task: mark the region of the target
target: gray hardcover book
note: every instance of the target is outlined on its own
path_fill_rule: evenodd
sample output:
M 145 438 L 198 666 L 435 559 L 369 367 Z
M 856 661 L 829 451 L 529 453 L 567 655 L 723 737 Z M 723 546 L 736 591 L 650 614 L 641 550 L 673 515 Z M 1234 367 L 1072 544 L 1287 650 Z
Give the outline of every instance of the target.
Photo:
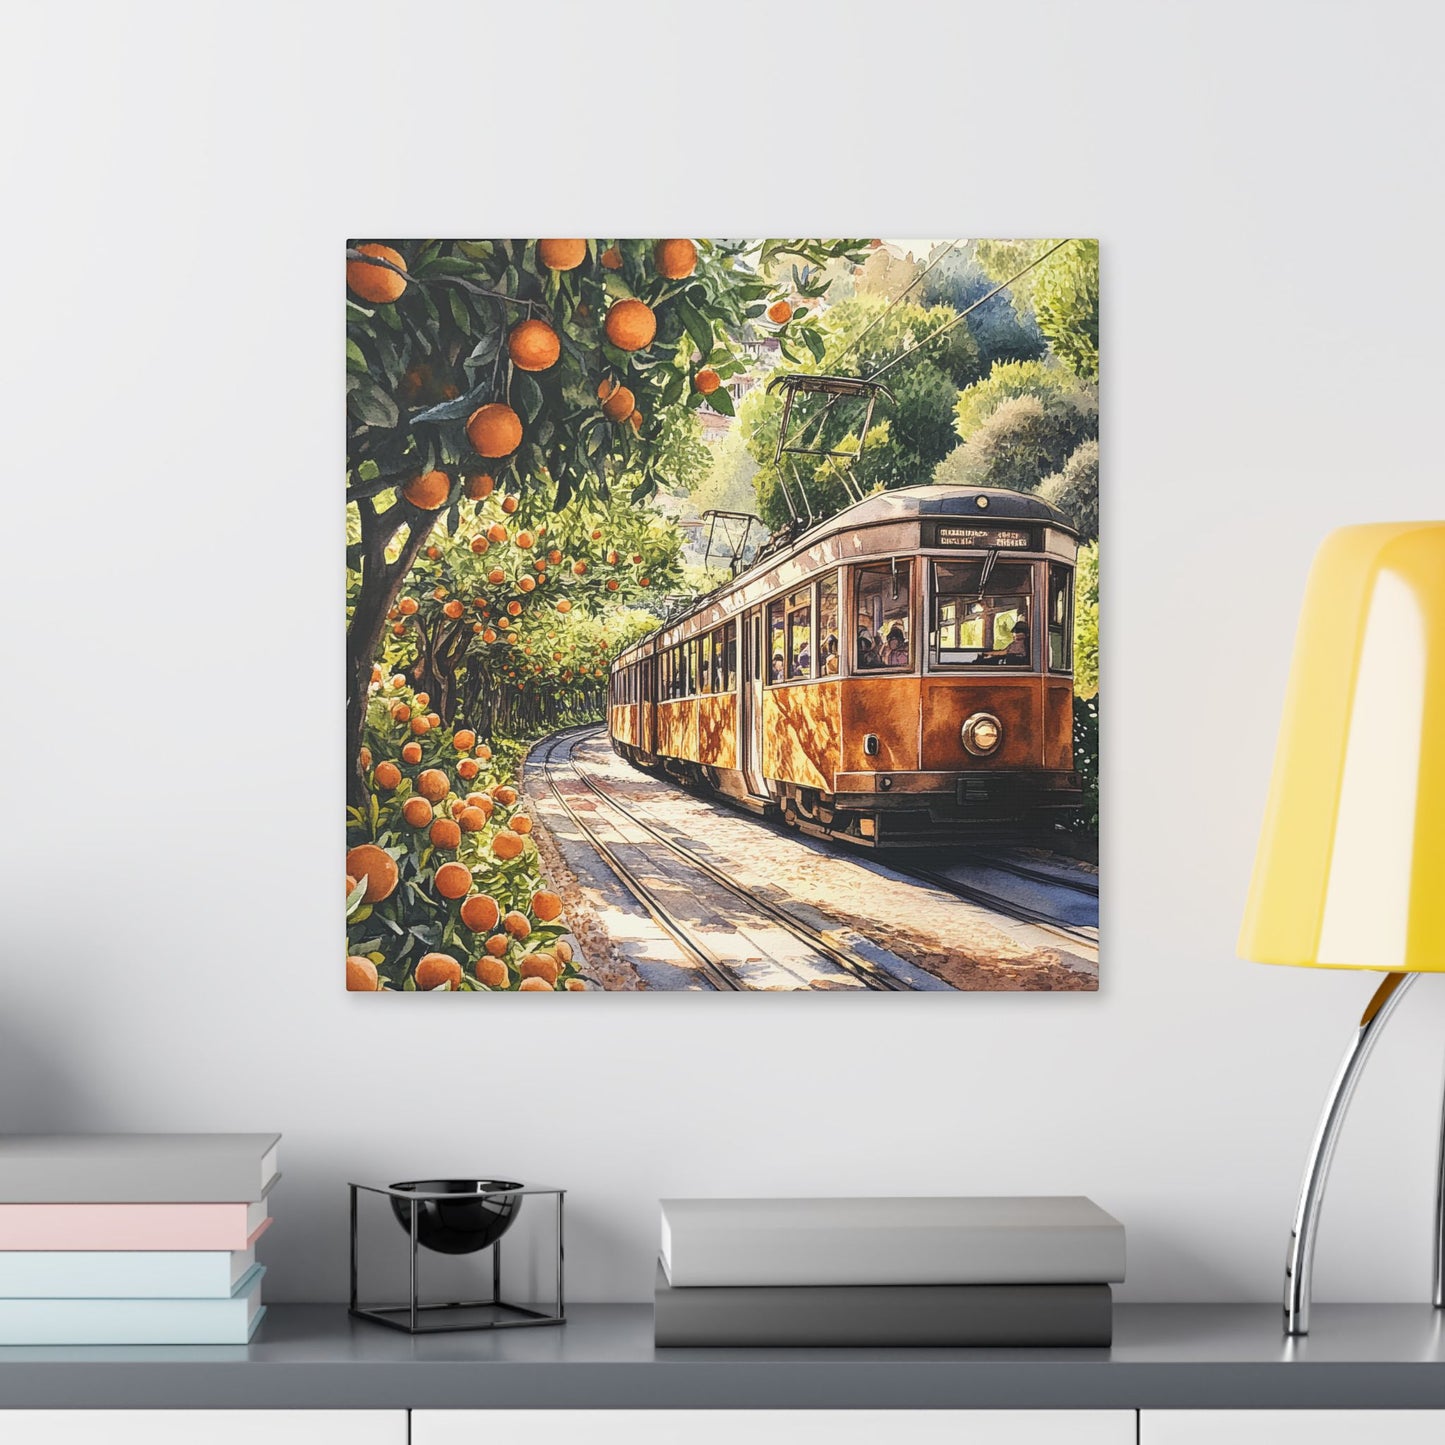
M 659 1263 L 655 1294 L 655 1342 L 658 1347 L 853 1347 L 857 1348 L 990 1347 L 1109 1347 L 1112 1335 L 1112 1299 L 1109 1285 L 921 1285 L 907 1286 L 671 1287 Z
M 251 1203 L 262 1199 L 278 1177 L 277 1158 L 278 1134 L 205 1134 L 8 1135 L 0 1138 L 0 1203 Z
M 1124 1278 L 1125 1240 L 1122 1224 L 1082 1196 L 997 1197 L 678 1199 L 662 1201 L 661 1258 L 673 1286 L 807 1285 L 1096 1284 L 1119 1282 Z

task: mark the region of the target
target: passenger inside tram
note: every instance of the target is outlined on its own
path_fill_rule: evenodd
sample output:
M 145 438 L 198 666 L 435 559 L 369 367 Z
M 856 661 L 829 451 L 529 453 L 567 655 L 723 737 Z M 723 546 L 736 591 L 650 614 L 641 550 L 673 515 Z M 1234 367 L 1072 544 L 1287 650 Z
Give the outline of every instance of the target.
M 857 648 L 855 654 L 855 668 L 863 671 L 910 667 L 911 608 L 910 562 L 902 560 L 890 563 L 858 567 L 855 580 L 855 597 L 857 609 Z

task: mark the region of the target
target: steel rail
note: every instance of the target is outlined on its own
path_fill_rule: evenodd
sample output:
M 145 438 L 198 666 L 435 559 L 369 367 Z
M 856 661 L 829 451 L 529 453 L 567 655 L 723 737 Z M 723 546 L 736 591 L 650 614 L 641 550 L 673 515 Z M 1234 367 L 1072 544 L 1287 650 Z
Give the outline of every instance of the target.
M 616 853 L 582 817 L 566 798 L 553 775 L 552 755 L 565 739 L 566 733 L 558 733 L 545 740 L 546 754 L 539 759 L 542 774 L 555 799 L 590 845 L 628 891 L 692 961 L 716 991 L 747 991 L 747 986 L 741 982 L 712 950 L 695 938 L 689 929 L 642 879 L 619 858 Z
M 808 946 L 834 962 L 871 988 L 884 991 L 913 991 L 910 986 L 860 954 L 832 941 L 819 931 L 798 919 L 780 905 L 762 897 L 683 844 L 670 837 L 622 803 L 583 772 L 572 752 L 582 739 L 577 736 L 568 745 L 567 762 L 580 781 L 609 805 L 653 837 L 676 856 L 714 882 L 767 916 Z

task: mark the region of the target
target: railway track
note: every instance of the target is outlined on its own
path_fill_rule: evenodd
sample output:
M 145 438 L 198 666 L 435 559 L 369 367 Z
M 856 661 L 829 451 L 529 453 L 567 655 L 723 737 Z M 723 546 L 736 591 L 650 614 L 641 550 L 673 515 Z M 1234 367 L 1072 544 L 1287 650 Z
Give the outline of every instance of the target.
M 749 988 L 699 934 L 700 929 L 675 915 L 650 882 L 629 865 L 572 803 L 557 780 L 559 764 L 608 807 L 650 838 L 671 857 L 678 860 L 748 906 L 869 989 L 879 991 L 912 991 L 910 985 L 860 954 L 835 941 L 741 883 L 617 799 L 585 773 L 572 755 L 577 744 L 600 730 L 590 725 L 546 738 L 533 753 L 553 798 L 614 874 L 715 989 L 737 991 Z
M 990 856 L 979 855 L 970 859 L 980 866 L 1050 886 L 1060 887 L 1094 898 L 1099 896 L 1099 883 L 1096 875 L 1080 874 L 1073 877 L 1062 871 L 1049 870 L 1013 860 Z

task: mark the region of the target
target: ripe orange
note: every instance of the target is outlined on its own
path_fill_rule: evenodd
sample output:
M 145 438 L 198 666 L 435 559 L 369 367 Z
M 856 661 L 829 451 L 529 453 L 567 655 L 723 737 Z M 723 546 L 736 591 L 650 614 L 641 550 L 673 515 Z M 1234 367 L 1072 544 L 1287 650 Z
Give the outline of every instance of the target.
M 372 755 L 369 747 L 363 746 L 360 750 L 358 757 L 361 768 L 368 769 L 372 766 Z
M 396 764 L 390 761 L 384 761 L 377 764 L 373 776 L 376 785 L 384 791 L 390 791 L 396 788 L 401 782 L 402 774 Z
M 562 562 L 562 553 L 556 549 L 552 549 L 548 554 L 548 561 L 554 564 Z
M 542 575 L 537 579 L 544 582 L 547 563 L 545 559 L 536 559 L 533 564 L 535 570 Z
M 546 952 L 528 953 L 521 961 L 519 971 L 523 979 L 541 979 L 549 985 L 555 984 L 560 972 L 560 968 L 554 956 Z
M 522 612 L 522 605 L 514 600 L 507 604 L 507 611 L 511 617 L 516 617 Z
M 416 703 L 423 708 L 427 707 L 430 701 L 429 694 L 425 692 L 419 692 L 414 695 Z
M 470 550 L 477 555 L 484 555 L 489 549 L 489 543 L 486 537 L 478 536 L 471 540 L 470 545 Z
M 410 741 L 403 746 L 401 754 L 403 761 L 409 764 L 415 764 L 420 762 L 422 757 L 422 748 L 418 742 Z
M 433 712 L 426 715 L 426 720 L 431 728 L 438 728 L 440 725 L 440 719 L 438 714 Z
M 623 265 L 623 258 L 619 248 L 615 244 L 605 249 L 601 254 L 599 259 L 604 268 L 611 270 L 620 270 Z
M 517 548 L 524 550 L 528 550 L 534 545 L 535 539 L 532 533 L 526 530 L 521 530 L 515 535 L 514 544 Z
M 642 588 L 650 588 L 650 579 L 645 577 L 640 579 L 638 585 Z
M 465 809 L 467 805 L 463 799 L 456 799 L 450 804 L 449 809 L 452 818 L 457 819 Z
M 486 953 L 495 958 L 501 958 L 505 953 L 510 943 L 509 937 L 505 934 L 497 934 L 486 941 L 484 946 Z
M 450 619 L 457 620 L 461 618 L 464 610 L 463 605 L 459 600 L 453 599 L 446 603 L 443 609 L 444 614 Z
M 565 614 L 571 610 L 572 604 L 570 600 L 564 598 L 556 604 L 556 610 L 560 613 Z
M 407 483 L 401 491 L 406 500 L 419 509 L 436 510 L 444 505 L 451 489 L 451 478 L 445 471 L 433 470 L 422 474 Z
M 405 635 L 406 625 L 402 622 L 398 621 L 393 624 L 392 630 L 392 634 L 399 637 Z
M 508 825 L 513 831 L 524 835 L 530 833 L 533 825 L 530 816 L 523 814 L 517 814 L 510 821 Z
M 426 556 L 432 560 L 437 560 L 440 556 L 440 549 L 434 545 L 426 547 Z
M 533 914 L 542 922 L 551 922 L 561 916 L 563 906 L 560 896 L 552 892 L 543 890 L 533 894 L 531 906 Z
M 482 633 L 483 643 L 494 643 L 496 640 L 496 633 L 491 629 L 487 629 Z
M 516 803 L 518 796 L 517 791 L 509 785 L 503 784 L 496 786 L 493 791 L 493 795 L 497 803 L 503 806 L 510 806 Z
M 514 910 L 507 913 L 502 920 L 502 926 L 504 930 L 518 940 L 525 940 L 531 934 L 531 924 L 524 913 Z
M 421 772 L 416 781 L 417 791 L 424 797 L 434 803 L 441 801 L 450 790 L 450 782 L 445 773 L 439 769 L 432 768 Z
M 491 542 L 498 543 L 505 541 L 507 538 L 507 532 L 505 526 L 499 523 L 493 523 L 488 530 L 488 537 Z
M 573 959 L 573 951 L 570 944 L 565 941 L 559 939 L 552 945 L 552 951 L 559 961 L 565 965 Z
M 476 959 L 473 966 L 477 980 L 490 988 L 504 988 L 510 979 L 506 966 L 498 959 L 484 954 Z
M 477 807 L 464 807 L 458 816 L 458 821 L 463 831 L 469 833 L 478 832 L 484 829 L 489 820 L 489 813 Z M 477 766 L 472 763 L 473 773 Z
M 617 565 L 620 560 L 620 554 L 615 550 L 609 550 L 606 555 L 606 560 L 609 565 Z
M 502 583 L 506 580 L 506 574 L 504 570 L 498 567 L 494 567 L 487 573 L 487 581 L 494 585 Z
M 469 729 L 461 729 L 453 734 L 452 745 L 458 751 L 469 751 L 475 744 L 476 740 L 475 733 Z
M 651 308 L 641 301 L 634 299 L 624 299 L 616 302 L 609 308 L 604 325 L 605 332 L 612 344 L 622 351 L 632 352 L 646 348 L 654 339 L 657 327 L 656 317 Z
M 619 587 L 619 582 L 615 579 L 609 579 L 606 583 L 607 590 L 615 592 Z
M 634 410 L 629 419 L 635 433 L 640 433 L 643 422 L 643 418 L 640 410 Z
M 382 674 L 379 666 L 374 666 L 372 670 L 371 679 L 371 683 L 380 683 L 382 679 Z
M 462 969 L 458 961 L 449 955 L 441 953 L 430 953 L 419 959 L 414 972 L 414 979 L 418 990 L 432 990 L 448 983 L 453 990 L 460 986 L 462 978 Z
M 363 844 L 351 849 L 346 855 L 345 866 L 347 874 L 359 880 L 365 877 L 367 886 L 362 899 L 368 904 L 384 900 L 395 890 L 398 880 L 397 865 L 390 855 L 374 844 Z
M 476 777 L 480 769 L 478 764 L 470 758 L 466 758 L 457 763 L 458 775 L 465 780 L 470 780 Z
M 346 265 L 346 284 L 356 295 L 374 304 L 384 304 L 396 301 L 407 288 L 407 278 L 383 267 L 359 260 L 349 260 Z M 354 248 L 362 255 L 386 261 L 405 270 L 404 257 L 393 248 L 377 243 L 365 243 Z
M 491 759 L 492 751 L 489 745 L 481 744 L 475 750 L 475 755 L 485 760 Z
M 428 717 L 422 716 L 411 718 L 410 729 L 412 733 L 418 736 L 424 735 L 428 731 L 432 725 Z
M 786 324 L 791 318 L 794 310 L 787 300 L 779 300 L 768 307 L 766 314 L 768 320 L 779 325 Z
M 587 244 L 585 239 L 540 239 L 537 243 L 537 256 L 539 261 L 550 269 L 563 271 L 574 269 L 586 259 Z
M 522 838 L 514 832 L 507 830 L 500 830 L 492 841 L 492 851 L 497 858 L 503 861 L 509 861 L 520 856 L 524 850 L 524 844 Z
M 696 266 L 697 250 L 692 241 L 687 239 L 669 239 L 659 241 L 654 250 L 654 263 L 659 274 L 668 279 L 679 280 L 692 274 Z
M 511 625 L 510 619 L 506 616 L 502 616 L 497 619 L 496 626 L 502 630 L 507 630 Z M 509 640 L 516 642 L 515 638 Z
M 459 846 L 461 839 L 461 830 L 458 824 L 450 818 L 440 818 L 432 824 L 429 835 L 431 843 L 437 848 L 451 850 Z
M 523 592 L 530 592 L 535 589 L 536 583 L 533 578 L 524 575 L 518 579 L 518 588 Z
M 556 363 L 560 356 L 560 341 L 556 332 L 544 321 L 534 318 L 525 320 L 512 329 L 507 342 L 509 357 L 519 369 L 530 372 L 538 372 L 546 370 Z
M 411 710 L 409 703 L 398 701 L 392 705 L 390 710 L 393 720 L 399 722 L 406 722 L 410 720 Z
M 416 599 L 408 596 L 400 599 L 397 608 L 398 612 L 408 616 L 416 613 L 419 605 Z
M 406 822 L 412 827 L 419 828 L 428 826 L 433 820 L 432 805 L 424 798 L 414 796 L 407 799 L 403 807 L 403 816 Z
M 605 415 L 614 422 L 626 419 L 635 408 L 635 398 L 633 392 L 625 386 L 618 386 L 609 393 L 602 406 Z
M 346 991 L 378 991 L 380 987 L 379 978 L 376 966 L 369 958 L 360 956 L 348 956 L 346 960 Z
M 464 897 L 470 891 L 472 880 L 470 870 L 464 865 L 458 862 L 449 862 L 440 866 L 435 875 L 435 884 L 437 892 L 441 897 L 452 900 Z
M 466 494 L 469 499 L 476 501 L 485 500 L 493 491 L 496 482 L 491 475 L 484 473 L 470 475 L 466 479 Z
M 511 515 L 516 512 L 518 505 L 518 499 L 514 496 L 509 495 L 504 497 L 501 503 L 501 508 L 505 514 Z
M 491 458 L 507 456 L 516 450 L 522 439 L 523 431 L 521 419 L 511 407 L 503 403 L 489 403 L 477 409 L 468 420 L 466 428 L 469 441 L 480 456 Z
M 535 977 L 530 977 L 522 980 L 518 991 L 553 991 L 553 987 L 543 979 Z
M 710 395 L 717 390 L 720 384 L 719 374 L 713 368 L 705 367 L 698 371 L 695 376 L 694 382 L 696 390 L 704 396 Z
M 579 560 L 573 564 L 572 569 L 573 575 L 581 576 L 585 574 L 587 570 L 586 563 Z
M 579 978 L 572 978 L 565 981 L 564 988 L 568 991 L 586 991 L 587 986 L 583 979 Z

